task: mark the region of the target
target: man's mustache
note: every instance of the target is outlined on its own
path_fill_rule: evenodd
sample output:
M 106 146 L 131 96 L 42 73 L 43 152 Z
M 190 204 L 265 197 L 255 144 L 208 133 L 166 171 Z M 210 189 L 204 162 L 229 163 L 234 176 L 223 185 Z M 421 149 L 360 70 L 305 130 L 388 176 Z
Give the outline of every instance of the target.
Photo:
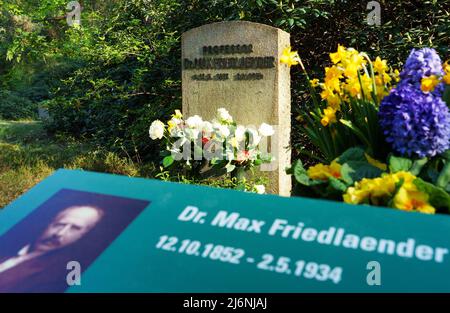
M 55 245 L 59 245 L 61 244 L 60 237 L 58 236 L 52 235 L 51 237 L 45 238 L 41 240 L 41 243 L 46 244 Z

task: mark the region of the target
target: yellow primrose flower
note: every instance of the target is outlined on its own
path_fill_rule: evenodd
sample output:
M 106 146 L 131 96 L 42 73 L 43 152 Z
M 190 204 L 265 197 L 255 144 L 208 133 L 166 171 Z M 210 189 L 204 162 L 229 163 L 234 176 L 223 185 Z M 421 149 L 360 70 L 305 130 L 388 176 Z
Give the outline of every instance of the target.
M 380 177 L 372 179 L 367 179 L 365 178 L 360 181 L 355 183 L 354 187 L 349 187 L 343 196 L 344 202 L 353 204 L 368 203 L 376 205 L 385 205 L 387 201 L 391 198 L 396 190 L 396 184 L 403 180 L 403 183 L 393 198 L 393 206 L 398 209 L 410 211 L 419 211 L 419 212 L 432 214 L 435 212 L 435 208 L 428 203 L 429 197 L 426 193 L 420 192 L 414 182 L 417 177 L 409 172 L 402 171 L 392 174 L 384 174 Z M 368 156 L 366 153 L 366 159 Z
M 291 47 L 289 46 L 283 50 L 282 55 L 280 58 L 280 62 L 283 63 L 287 64 L 290 68 L 293 65 L 298 65 L 300 62 L 300 58 L 297 52 L 295 51 L 291 51 Z
M 341 165 L 335 161 L 331 161 L 333 162 L 329 165 L 325 165 L 321 163 L 318 164 L 310 167 L 307 171 L 308 176 L 312 179 L 318 180 L 322 180 L 326 181 L 330 177 L 340 178 L 341 176 Z
M 403 181 L 402 187 L 405 188 L 407 188 L 411 190 L 413 189 L 417 189 L 416 184 L 415 186 L 414 181 L 416 178 L 417 177 L 409 172 L 401 171 L 390 175 L 394 178 L 394 179 L 396 183 L 401 181 L 402 179 Z
M 437 76 L 435 75 L 430 75 L 432 76 L 422 78 L 421 85 L 421 90 L 426 93 L 433 91 L 435 88 L 439 83 L 440 82 Z
M 417 190 L 417 188 L 406 188 L 402 186 L 398 191 L 396 195 L 393 200 L 394 206 L 399 209 L 409 211 L 417 211 L 422 213 L 431 214 L 435 214 L 435 208 L 428 203 L 429 196 L 427 194 Z
M 336 111 L 333 107 L 329 107 L 325 109 L 324 108 L 323 116 L 321 120 L 321 124 L 325 127 L 328 126 L 328 125 L 336 122 Z
M 382 204 L 383 200 L 391 197 L 395 190 L 395 180 L 389 175 L 384 175 L 384 176 L 372 179 L 365 178 L 358 182 L 356 182 L 354 187 L 349 187 L 346 192 L 343 196 L 343 198 L 346 203 L 355 204 L 365 203 L 370 201 L 371 204 L 378 205 Z
M 314 87 L 314 88 L 319 86 L 319 79 L 312 79 L 311 81 L 310 79 L 311 86 Z
M 358 204 L 362 203 L 369 197 L 369 193 L 370 193 L 369 189 L 361 189 L 358 182 L 357 184 L 356 182 L 355 187 L 349 187 L 343 197 L 344 202 L 351 204 Z
M 387 166 L 386 164 L 379 161 L 373 158 L 369 155 L 366 153 L 365 152 L 365 156 L 369 164 L 378 168 L 383 171 L 385 171 L 387 170 Z
M 388 60 L 382 60 L 378 55 L 377 57 L 373 63 L 373 67 L 377 72 L 381 74 L 382 73 L 386 72 L 388 70 L 387 61 Z

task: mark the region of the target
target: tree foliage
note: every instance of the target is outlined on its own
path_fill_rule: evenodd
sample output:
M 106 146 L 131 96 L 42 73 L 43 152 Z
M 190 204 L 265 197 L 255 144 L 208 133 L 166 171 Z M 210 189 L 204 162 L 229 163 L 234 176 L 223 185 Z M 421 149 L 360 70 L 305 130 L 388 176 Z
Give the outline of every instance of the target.
M 156 158 L 155 148 L 148 139 L 148 127 L 151 120 L 158 118 L 164 119 L 176 108 L 181 107 L 181 83 L 180 79 L 181 33 L 203 24 L 227 20 L 249 20 L 279 27 L 291 33 L 292 44 L 310 69 L 322 68 L 328 61 L 328 53 L 335 50 L 339 43 L 389 59 L 391 64 L 400 65 L 412 47 L 429 46 L 437 48 L 441 55 L 448 55 L 450 26 L 449 1 L 380 1 L 382 26 L 369 26 L 366 21 L 367 11 L 365 1 L 301 0 L 126 0 L 89 0 L 79 1 L 82 7 L 80 27 L 68 27 L 66 20 L 66 0 L 0 0 L 0 87 L 3 92 L 24 98 L 23 102 L 48 107 L 53 119 L 47 126 L 49 131 L 89 137 L 100 144 L 134 156 L 140 155 L 149 159 Z M 308 95 L 299 72 L 293 70 L 293 111 L 303 110 Z M 299 147 L 304 146 L 304 141 L 294 135 L 294 143 Z M 2 97 L 0 108 L 7 102 Z

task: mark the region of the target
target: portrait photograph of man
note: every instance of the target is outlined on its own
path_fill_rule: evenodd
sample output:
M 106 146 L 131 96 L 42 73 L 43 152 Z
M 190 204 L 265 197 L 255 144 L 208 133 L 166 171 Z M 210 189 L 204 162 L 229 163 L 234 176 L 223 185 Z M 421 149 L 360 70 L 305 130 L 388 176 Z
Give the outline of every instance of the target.
M 69 262 L 78 262 L 81 271 L 85 270 L 149 204 L 149 201 L 140 200 L 74 190 L 64 189 L 57 193 L 8 231 L 0 237 L 0 292 L 64 292 L 69 286 L 67 282 L 68 266 Z

